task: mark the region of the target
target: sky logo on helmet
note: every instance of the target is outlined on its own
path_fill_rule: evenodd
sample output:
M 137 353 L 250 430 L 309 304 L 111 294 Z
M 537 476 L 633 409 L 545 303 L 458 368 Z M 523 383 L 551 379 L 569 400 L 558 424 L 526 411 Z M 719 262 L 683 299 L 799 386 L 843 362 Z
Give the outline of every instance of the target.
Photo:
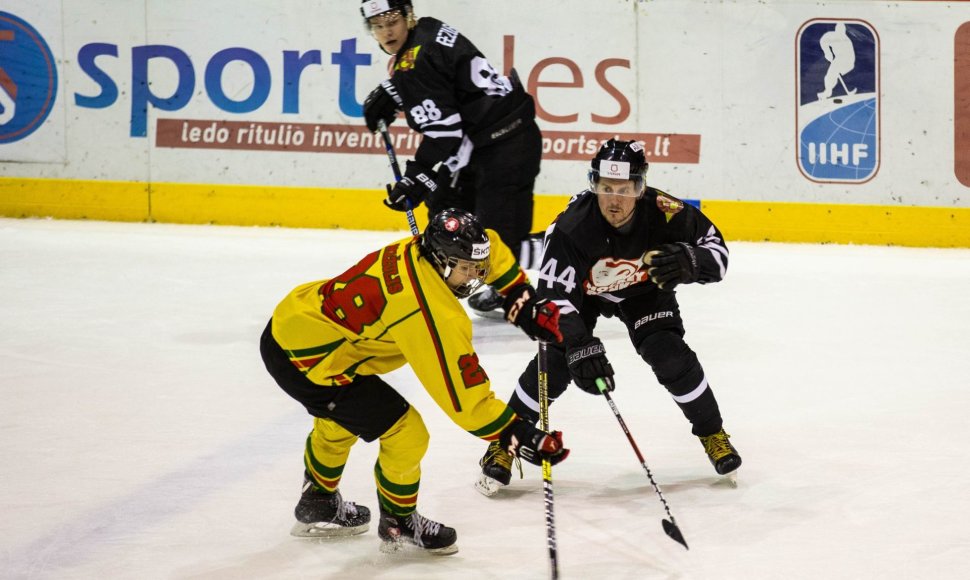
M 812 182 L 863 183 L 873 178 L 878 169 L 880 156 L 879 41 L 876 31 L 863 20 L 810 20 L 799 29 L 797 39 L 796 125 L 798 145 L 797 159 L 800 171 Z
M 602 160 L 600 163 L 600 177 L 623 180 L 630 180 L 630 163 L 625 161 Z
M 52 52 L 37 30 L 25 21 L 9 13 L 0 11 L 0 144 L 18 141 L 25 138 L 39 128 L 52 110 L 56 98 L 57 86 L 57 73 Z
M 477 243 L 472 245 L 471 260 L 480 260 L 488 258 L 490 253 L 490 243 Z

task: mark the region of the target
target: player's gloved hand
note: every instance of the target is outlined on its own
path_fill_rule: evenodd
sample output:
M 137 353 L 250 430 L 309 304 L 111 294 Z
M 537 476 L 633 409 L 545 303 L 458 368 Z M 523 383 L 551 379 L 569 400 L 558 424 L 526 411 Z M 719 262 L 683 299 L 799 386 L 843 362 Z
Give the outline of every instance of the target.
M 504 300 L 503 308 L 507 320 L 524 331 L 532 340 L 541 340 L 547 342 L 562 342 L 563 338 L 559 328 L 559 306 L 545 298 L 540 299 L 531 285 L 523 283 L 511 289 Z
M 596 379 L 603 379 L 607 391 L 613 391 L 615 386 L 613 379 L 614 372 L 605 354 L 605 349 L 600 339 L 593 337 L 586 342 L 566 350 L 566 356 L 568 368 L 573 381 L 580 389 L 592 394 L 599 394 L 600 390 L 596 384 Z
M 500 444 L 513 455 L 535 465 L 541 465 L 543 460 L 548 460 L 553 466 L 566 459 L 570 450 L 563 447 L 562 435 L 561 431 L 546 432 L 521 419 L 517 419 L 500 434 Z
M 403 102 L 396 89 L 389 80 L 385 80 L 373 90 L 366 98 L 363 105 L 363 112 L 366 125 L 371 132 L 376 132 L 378 128 L 378 122 L 383 121 L 385 125 L 390 125 L 396 118 L 399 111 L 403 110 Z
M 695 282 L 698 278 L 699 274 L 698 264 L 694 247 L 684 242 L 678 242 L 674 244 L 666 244 L 645 253 L 642 260 L 646 267 L 650 280 L 663 290 L 673 290 L 678 284 Z
M 388 196 L 384 203 L 387 207 L 396 211 L 405 211 L 410 208 L 412 209 L 424 201 L 431 192 L 435 191 L 438 187 L 433 172 L 425 169 L 416 163 L 409 160 L 405 174 L 402 179 L 392 186 L 388 183 L 387 188 Z

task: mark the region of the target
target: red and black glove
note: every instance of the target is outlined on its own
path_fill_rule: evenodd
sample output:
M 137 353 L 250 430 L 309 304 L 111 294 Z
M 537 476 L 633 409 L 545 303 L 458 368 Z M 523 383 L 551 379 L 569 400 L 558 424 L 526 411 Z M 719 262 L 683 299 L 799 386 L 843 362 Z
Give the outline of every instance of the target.
M 535 290 L 531 285 L 523 283 L 511 289 L 504 300 L 503 307 L 508 321 L 521 329 L 533 340 L 560 343 L 563 339 L 559 326 L 560 311 L 556 304 L 544 298 L 538 298 Z
M 521 419 L 517 419 L 500 434 L 500 444 L 511 454 L 535 465 L 542 465 L 543 460 L 548 460 L 550 464 L 555 465 L 564 460 L 569 454 L 569 450 L 563 447 L 562 435 L 561 431 L 546 432 Z

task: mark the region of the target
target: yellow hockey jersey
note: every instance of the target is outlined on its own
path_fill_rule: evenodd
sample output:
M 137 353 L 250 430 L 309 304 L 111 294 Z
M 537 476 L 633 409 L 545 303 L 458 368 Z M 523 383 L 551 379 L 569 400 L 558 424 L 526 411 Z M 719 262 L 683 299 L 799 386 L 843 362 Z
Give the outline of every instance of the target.
M 387 373 L 408 363 L 428 393 L 456 424 L 476 436 L 486 440 L 494 440 L 515 417 L 514 412 L 494 396 L 487 376 L 472 345 L 472 324 L 464 309 L 433 265 L 419 253 L 419 236 L 400 240 L 369 254 L 348 270 L 333 278 L 302 284 L 289 293 L 275 309 L 272 320 L 272 334 L 294 365 L 321 388 L 349 384 L 355 376 Z M 502 293 L 528 280 L 509 249 L 493 230 L 486 230 L 490 241 L 490 269 L 486 281 Z

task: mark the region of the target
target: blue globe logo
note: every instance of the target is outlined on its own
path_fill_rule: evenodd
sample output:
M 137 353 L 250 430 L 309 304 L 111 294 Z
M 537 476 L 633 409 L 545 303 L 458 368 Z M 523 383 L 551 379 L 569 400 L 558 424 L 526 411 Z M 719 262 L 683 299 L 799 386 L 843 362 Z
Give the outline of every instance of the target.
M 10 13 L 0 11 L 0 144 L 21 140 L 37 130 L 43 123 L 53 108 L 57 91 L 57 74 L 54 57 L 45 41 L 31 25 Z
M 878 119 L 876 98 L 868 97 L 832 110 L 819 116 L 804 127 L 799 138 L 799 158 L 801 167 L 808 177 L 818 180 L 864 181 L 873 175 L 878 165 Z

